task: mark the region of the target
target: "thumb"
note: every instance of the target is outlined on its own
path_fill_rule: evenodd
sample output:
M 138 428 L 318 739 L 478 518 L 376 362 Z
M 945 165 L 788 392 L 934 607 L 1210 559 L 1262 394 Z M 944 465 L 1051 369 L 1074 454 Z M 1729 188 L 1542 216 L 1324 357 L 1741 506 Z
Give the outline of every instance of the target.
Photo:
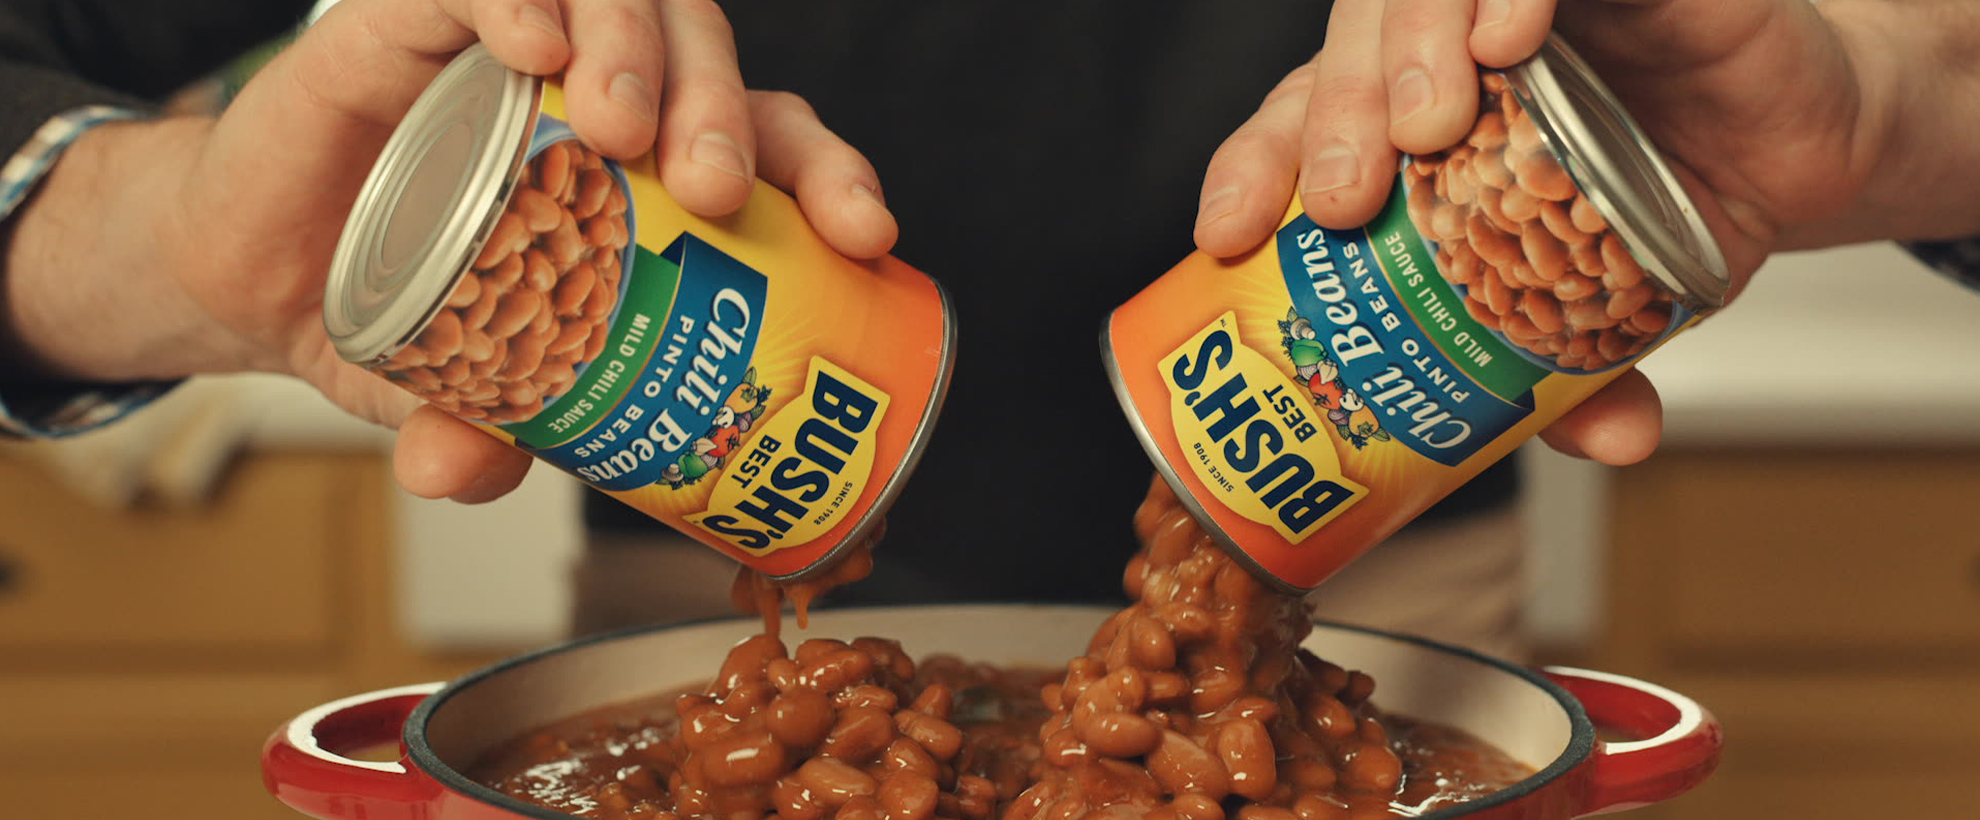
M 422 91 L 455 54 L 481 38 L 503 63 L 532 74 L 558 71 L 569 58 L 569 43 L 554 27 L 522 23 L 524 11 L 548 13 L 554 21 L 558 12 L 555 0 L 347 0 L 337 5 L 271 62 L 243 89 L 216 126 L 208 157 L 224 157 L 232 180 L 283 181 L 315 195 L 354 196 L 360 174 Z

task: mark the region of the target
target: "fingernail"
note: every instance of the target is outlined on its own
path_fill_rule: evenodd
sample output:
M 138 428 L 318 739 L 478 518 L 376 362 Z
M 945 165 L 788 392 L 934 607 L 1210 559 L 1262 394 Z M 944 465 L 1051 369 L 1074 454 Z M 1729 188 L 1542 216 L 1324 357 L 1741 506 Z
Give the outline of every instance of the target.
M 1482 28 L 1498 25 L 1507 21 L 1511 14 L 1511 7 L 1510 0 L 1481 0 L 1479 7 L 1475 28 Z
M 1360 176 L 1360 167 L 1358 154 L 1348 143 L 1336 141 L 1313 155 L 1307 163 L 1302 193 L 1322 193 L 1348 187 L 1358 183 Z
M 1199 207 L 1198 225 L 1206 225 L 1228 216 L 1237 211 L 1242 199 L 1240 189 L 1233 184 L 1205 193 L 1201 200 Z
M 750 174 L 744 155 L 738 143 L 725 134 L 711 131 L 700 134 L 692 143 L 688 157 L 691 161 L 746 179 Z
M 1392 122 L 1403 122 L 1429 108 L 1434 103 L 1434 89 L 1426 72 L 1417 68 L 1410 68 L 1398 75 L 1392 86 L 1391 93 Z
M 519 21 L 524 25 L 546 32 L 560 40 L 565 39 L 565 33 L 556 16 L 539 6 L 531 4 L 526 4 L 520 8 L 518 13 Z
M 883 209 L 887 207 L 874 189 L 862 183 L 853 183 L 851 192 L 855 197 L 866 200 Z
M 650 85 L 640 77 L 630 72 L 622 72 L 614 77 L 609 84 L 608 91 L 609 96 L 648 122 L 657 121 L 657 100 Z

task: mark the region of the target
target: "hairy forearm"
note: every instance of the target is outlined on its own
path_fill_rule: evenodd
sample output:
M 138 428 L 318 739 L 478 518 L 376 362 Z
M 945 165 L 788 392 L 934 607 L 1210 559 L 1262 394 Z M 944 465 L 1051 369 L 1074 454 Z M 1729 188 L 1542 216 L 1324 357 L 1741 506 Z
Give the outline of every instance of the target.
M 0 250 L 0 384 L 51 381 L 115 381 L 170 378 L 210 369 L 228 345 L 166 268 L 165 254 L 176 222 L 181 221 L 180 175 L 208 126 L 202 121 L 189 119 L 109 124 L 94 128 L 71 145 L 27 202 L 9 219 L 5 244 Z
M 1788 247 L 1816 247 L 1864 240 L 1950 238 L 1980 235 L 1980 116 L 1980 4 L 1966 0 L 1828 0 L 1817 6 L 1839 32 L 1856 70 L 1865 100 L 1860 138 L 1868 141 L 1877 156 L 1858 194 L 1836 219 L 1793 229 L 1783 237 Z

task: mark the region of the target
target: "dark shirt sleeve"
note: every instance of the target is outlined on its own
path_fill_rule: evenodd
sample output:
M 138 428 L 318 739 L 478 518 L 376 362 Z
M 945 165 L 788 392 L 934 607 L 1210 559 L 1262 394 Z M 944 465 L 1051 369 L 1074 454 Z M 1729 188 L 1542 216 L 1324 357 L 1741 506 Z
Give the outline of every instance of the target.
M 143 109 L 300 23 L 311 5 L 303 0 L 0 0 L 0 155 L 11 154 L 54 116 L 89 104 Z
M 295 28 L 310 7 L 304 0 L 123 0 L 0 0 L 0 226 L 22 202 L 68 143 L 93 125 L 146 110 L 172 93 L 208 75 L 251 48 Z M 50 437 L 79 433 L 112 422 L 170 390 L 174 381 L 113 385 L 11 385 L 0 401 L 0 437 Z
M 1922 241 L 1901 243 L 1901 247 L 1932 268 L 1970 289 L 1980 292 L 1980 237 L 1959 240 L 1941 241 Z

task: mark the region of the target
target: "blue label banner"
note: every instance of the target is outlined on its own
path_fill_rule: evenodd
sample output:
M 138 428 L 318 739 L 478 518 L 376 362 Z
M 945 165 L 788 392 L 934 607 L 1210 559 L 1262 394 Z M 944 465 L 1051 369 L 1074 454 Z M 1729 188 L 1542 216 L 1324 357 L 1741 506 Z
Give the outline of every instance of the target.
M 716 446 L 709 438 L 718 411 L 743 380 L 752 360 L 764 314 L 767 278 L 692 235 L 686 233 L 657 255 L 640 246 L 631 276 L 660 276 L 678 267 L 679 282 L 671 305 L 627 305 L 620 312 L 632 315 L 628 333 L 650 338 L 631 342 L 652 347 L 634 374 L 626 397 L 585 434 L 539 454 L 607 491 L 627 490 L 660 482 L 667 467 L 698 463 L 700 454 Z M 665 309 L 664 321 L 649 319 Z
M 1455 467 L 1533 412 L 1532 381 L 1525 381 L 1518 396 L 1500 397 L 1481 384 L 1473 368 L 1506 367 L 1505 360 L 1519 361 L 1495 339 L 1461 334 L 1446 341 L 1465 345 L 1455 360 L 1412 312 L 1426 299 L 1437 300 L 1425 281 L 1442 282 L 1429 248 L 1404 217 L 1396 220 L 1393 206 L 1367 228 L 1330 232 L 1301 214 L 1278 232 L 1276 242 L 1281 269 L 1296 314 L 1309 322 L 1326 357 L 1340 369 L 1342 382 L 1376 413 L 1384 429 L 1422 456 Z M 1463 314 L 1463 306 L 1454 302 L 1441 308 Z

